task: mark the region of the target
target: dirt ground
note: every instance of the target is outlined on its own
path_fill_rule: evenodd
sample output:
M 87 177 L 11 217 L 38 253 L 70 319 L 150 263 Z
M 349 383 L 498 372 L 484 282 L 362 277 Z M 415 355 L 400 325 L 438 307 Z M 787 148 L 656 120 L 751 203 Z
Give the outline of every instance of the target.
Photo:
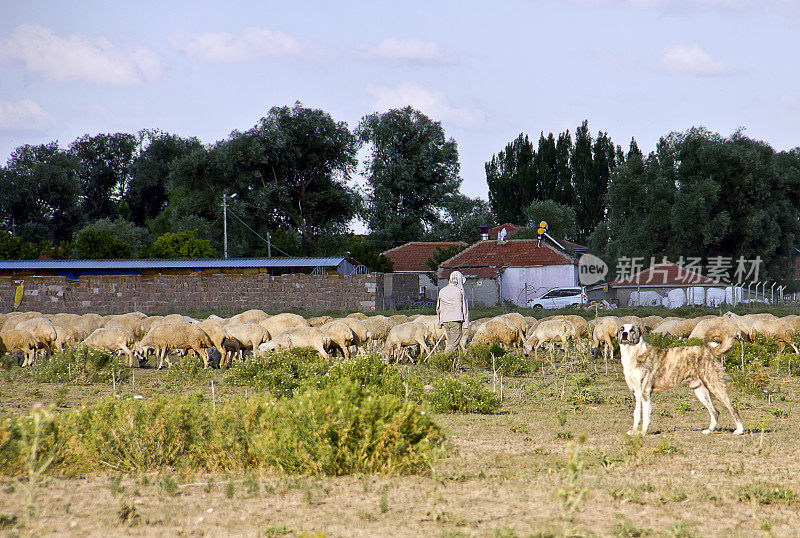
M 594 383 L 602 403 L 583 403 L 572 397 L 577 390 L 572 373 L 548 373 L 503 381 L 504 405 L 495 415 L 437 415 L 448 436 L 448 449 L 429 477 L 348 476 L 328 477 L 261 475 L 232 476 L 168 473 L 117 476 L 112 474 L 65 480 L 47 477 L 37 490 L 37 513 L 26 519 L 24 491 L 8 477 L 0 477 L 0 532 L 10 535 L 271 536 L 768 536 L 800 536 L 800 499 L 791 496 L 800 490 L 800 452 L 797 420 L 800 380 L 772 375 L 770 396 L 751 396 L 729 387 L 748 429 L 744 436 L 732 436 L 732 419 L 723 408 L 719 419 L 724 431 L 708 436 L 700 434 L 709 417 L 687 386 L 654 396 L 652 434 L 638 442 L 623 433 L 630 428 L 632 405 L 617 363 L 608 376 L 598 372 Z M 18 367 L 0 376 L 0 413 L 24 413 L 34 402 L 55 403 L 62 412 L 113 392 L 111 385 L 71 386 L 20 383 Z M 226 385 L 219 370 L 192 386 L 162 371 L 144 369 L 116 389 L 144 396 L 199 388 L 211 394 L 210 378 L 214 378 L 217 401 L 245 390 Z M 583 435 L 586 441 L 575 450 L 575 440 Z M 760 487 L 760 497 L 746 494 Z

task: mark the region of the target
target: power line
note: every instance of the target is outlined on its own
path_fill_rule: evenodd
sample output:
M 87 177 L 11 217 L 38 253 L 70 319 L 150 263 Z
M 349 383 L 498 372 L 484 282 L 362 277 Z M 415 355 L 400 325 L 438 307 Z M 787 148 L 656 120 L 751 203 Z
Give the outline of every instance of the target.
M 264 241 L 271 247 L 288 257 L 292 257 L 290 255 L 272 244 L 270 240 L 266 239 L 257 232 L 246 223 L 229 207 L 226 209 L 235 217 L 248 229 Z

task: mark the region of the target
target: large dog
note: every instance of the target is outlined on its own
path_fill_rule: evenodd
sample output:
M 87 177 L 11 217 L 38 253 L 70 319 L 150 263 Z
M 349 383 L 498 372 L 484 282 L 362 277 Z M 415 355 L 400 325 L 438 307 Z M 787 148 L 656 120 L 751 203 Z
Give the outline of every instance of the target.
M 717 358 L 733 347 L 735 341 L 733 337 L 726 338 L 720 345 L 713 349 L 702 346 L 689 346 L 664 349 L 653 347 L 645 342 L 639 328 L 631 324 L 623 324 L 617 332 L 626 383 L 634 395 L 635 401 L 633 428 L 627 434 L 632 435 L 636 434 L 641 420 L 641 434 L 646 435 L 649 426 L 652 407 L 651 400 L 651 393 L 671 388 L 686 382 L 710 414 L 710 426 L 701 433 L 708 434 L 714 431 L 717 425 L 718 412 L 711 399 L 711 393 L 724 404 L 732 415 L 736 423 L 734 434 L 743 434 L 744 428 L 737 409 L 729 398 L 724 379 L 724 370 Z

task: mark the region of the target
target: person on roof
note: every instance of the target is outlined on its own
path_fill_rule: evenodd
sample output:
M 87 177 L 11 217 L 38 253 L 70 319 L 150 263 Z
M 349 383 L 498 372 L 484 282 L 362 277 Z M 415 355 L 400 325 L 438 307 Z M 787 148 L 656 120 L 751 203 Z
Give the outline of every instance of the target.
M 461 342 L 463 333 L 468 329 L 469 321 L 469 312 L 463 285 L 466 280 L 460 271 L 453 271 L 449 278 L 449 284 L 439 291 L 436 308 L 437 312 L 437 322 L 439 327 L 444 328 L 447 339 L 446 351 L 454 351 L 458 345 L 463 351 L 464 347 Z

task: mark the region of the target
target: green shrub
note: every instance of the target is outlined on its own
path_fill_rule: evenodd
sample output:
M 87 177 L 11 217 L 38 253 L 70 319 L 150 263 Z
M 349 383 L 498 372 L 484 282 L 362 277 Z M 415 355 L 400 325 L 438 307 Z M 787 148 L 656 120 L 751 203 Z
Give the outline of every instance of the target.
M 117 356 L 107 351 L 84 348 L 72 348 L 59 352 L 55 352 L 46 359 L 38 358 L 28 371 L 32 378 L 38 383 L 70 383 L 79 384 L 108 383 L 124 381 L 130 377 L 130 371 L 127 367 L 126 359 Z
M 754 500 L 762 505 L 780 504 L 790 506 L 797 506 L 799 498 L 797 493 L 793 489 L 786 487 L 782 487 L 774 483 L 761 481 L 757 481 L 750 484 L 741 486 L 736 489 L 737 501 L 743 501 Z
M 604 401 L 602 394 L 598 387 L 592 386 L 587 387 L 580 387 L 575 390 L 572 395 L 572 399 L 576 402 L 584 404 L 602 404 Z
M 531 374 L 532 369 L 530 363 L 521 352 L 509 352 L 500 357 L 498 361 L 504 376 L 518 377 Z
M 430 391 L 425 394 L 425 399 L 435 413 L 481 413 L 485 414 L 492 413 L 500 407 L 501 403 L 498 396 L 493 392 L 486 389 L 479 380 L 467 378 L 458 379 L 454 378 L 444 378 L 434 382 Z
M 744 369 L 736 368 L 729 372 L 729 378 L 733 385 L 737 387 L 745 393 L 764 396 L 766 394 L 770 381 L 768 370 L 758 362 L 746 364 Z
M 656 333 L 650 332 L 645 335 L 644 338 L 646 342 L 655 347 L 664 348 L 668 348 L 686 346 L 694 346 L 698 345 L 705 346 L 705 342 L 701 339 L 697 338 L 680 338 L 671 334 L 665 333 Z
M 499 358 L 506 354 L 506 353 L 502 346 L 496 343 L 492 344 L 477 344 L 469 346 L 466 353 L 466 359 L 474 368 L 485 368 L 492 369 L 492 357 Z
M 451 372 L 456 362 L 457 353 L 455 350 L 450 352 L 439 352 L 432 354 L 428 362 L 434 368 L 442 372 Z
M 373 395 L 356 383 L 345 380 L 322 389 L 305 388 L 289 399 L 274 400 L 265 396 L 234 398 L 215 408 L 200 394 L 156 398 L 148 401 L 129 399 L 106 399 L 68 414 L 59 415 L 41 436 L 41 451 L 55 456 L 50 469 L 54 473 L 70 476 L 99 471 L 132 472 L 173 469 L 201 469 L 221 472 L 267 469 L 293 473 L 341 475 L 355 473 L 413 474 L 427 472 L 440 451 L 444 438 L 438 426 L 415 404 L 391 395 Z M 25 417 L 0 421 L 0 473 L 19 475 L 24 467 L 21 429 L 26 427 Z

